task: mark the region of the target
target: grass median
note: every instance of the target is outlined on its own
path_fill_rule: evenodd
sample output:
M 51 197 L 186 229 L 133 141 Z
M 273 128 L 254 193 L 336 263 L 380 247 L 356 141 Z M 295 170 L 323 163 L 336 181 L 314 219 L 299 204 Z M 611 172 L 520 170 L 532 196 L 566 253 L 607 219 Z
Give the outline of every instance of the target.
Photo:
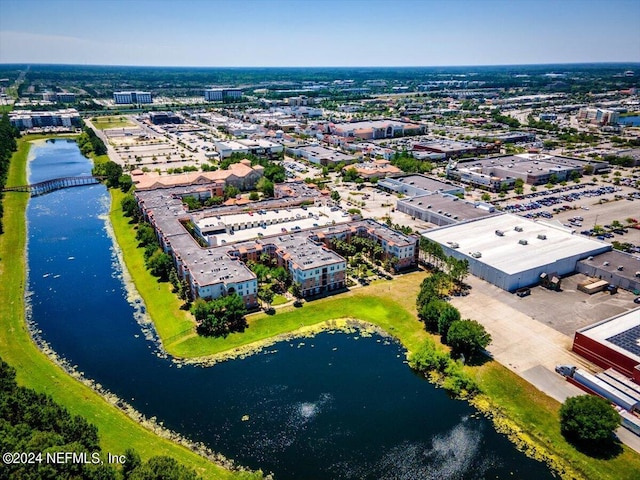
M 7 192 L 4 196 L 4 234 L 0 235 L 0 296 L 3 300 L 0 304 L 0 357 L 16 369 L 18 382 L 22 385 L 50 395 L 72 413 L 82 416 L 98 427 L 102 447 L 106 453 L 123 454 L 126 448 L 135 448 L 144 459 L 157 455 L 167 455 L 193 468 L 206 479 L 236 479 L 261 478 L 257 474 L 242 472 L 231 472 L 207 460 L 184 447 L 156 435 L 136 422 L 91 389 L 70 376 L 43 354 L 32 341 L 26 326 L 24 298 L 26 277 L 25 272 L 26 223 L 25 213 L 29 197 L 27 193 Z M 19 147 L 11 162 L 7 186 L 26 184 L 26 166 L 30 146 L 29 141 L 39 137 L 28 137 L 19 140 Z

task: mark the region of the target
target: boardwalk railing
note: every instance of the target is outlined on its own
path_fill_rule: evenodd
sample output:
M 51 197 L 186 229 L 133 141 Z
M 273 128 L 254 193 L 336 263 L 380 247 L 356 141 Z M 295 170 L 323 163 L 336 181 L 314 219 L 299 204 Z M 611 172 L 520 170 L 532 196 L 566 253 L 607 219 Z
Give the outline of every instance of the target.
M 4 187 L 3 192 L 28 192 L 33 197 L 45 194 L 57 190 L 67 188 L 96 184 L 105 178 L 103 177 L 89 176 L 78 176 L 74 177 L 66 177 L 53 179 L 33 184 L 9 187 Z

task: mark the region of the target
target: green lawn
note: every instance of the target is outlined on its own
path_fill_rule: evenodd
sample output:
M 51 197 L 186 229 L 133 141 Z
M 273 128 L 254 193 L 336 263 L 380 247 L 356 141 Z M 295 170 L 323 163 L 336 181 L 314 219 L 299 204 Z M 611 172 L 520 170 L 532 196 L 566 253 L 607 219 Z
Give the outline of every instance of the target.
M 285 296 L 280 294 L 276 294 L 271 305 L 275 307 L 276 306 L 284 304 L 289 302 L 290 300 L 286 297 Z
M 581 453 L 568 443 L 560 433 L 559 420 L 560 403 L 542 393 L 531 384 L 496 362 L 489 362 L 484 365 L 473 369 L 484 393 L 494 405 L 499 405 L 506 418 L 512 421 L 523 430 L 525 435 L 530 435 L 535 443 L 550 452 L 552 462 L 568 464 L 570 468 L 587 479 L 633 480 L 640 478 L 640 454 L 624 446 L 621 455 L 609 460 L 594 459 Z M 504 422 L 499 419 L 496 423 L 499 429 Z M 572 477 L 567 471 L 567 479 Z
M 102 130 L 113 128 L 135 127 L 135 124 L 129 120 L 124 116 L 102 116 L 100 117 L 94 117 L 90 118 L 91 122 L 97 129 Z
M 204 478 L 217 479 L 248 478 L 262 478 L 257 474 L 231 472 L 166 439 L 160 438 L 131 419 L 88 387 L 77 381 L 53 364 L 32 342 L 26 327 L 24 314 L 25 262 L 24 256 L 26 235 L 25 220 L 25 211 L 28 200 L 28 193 L 6 193 L 4 199 L 4 219 L 5 233 L 0 236 L 0 296 L 3 300 L 0 304 L 0 356 L 17 370 L 17 381 L 22 385 L 50 395 L 72 413 L 81 415 L 98 427 L 102 446 L 105 452 L 122 454 L 127 447 L 135 448 L 144 459 L 156 455 L 168 455 L 197 470 Z M 38 137 L 30 137 L 19 140 L 19 149 L 12 159 L 7 185 L 21 185 L 26 183 L 25 167 L 30 146 L 28 141 Z

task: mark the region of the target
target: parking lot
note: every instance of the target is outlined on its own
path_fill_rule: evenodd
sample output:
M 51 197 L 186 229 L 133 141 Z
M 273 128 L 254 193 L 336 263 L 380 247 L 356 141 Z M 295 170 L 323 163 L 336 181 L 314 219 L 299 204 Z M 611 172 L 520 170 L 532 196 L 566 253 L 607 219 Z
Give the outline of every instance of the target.
M 557 292 L 541 286 L 532 287 L 530 296 L 521 297 L 494 287 L 492 293 L 499 301 L 540 322 L 568 336 L 572 337 L 576 330 L 596 322 L 638 307 L 633 301 L 635 297 L 633 293 L 622 290 L 613 295 L 606 292 L 601 292 L 590 295 L 577 290 L 577 284 L 589 278 L 582 274 L 575 274 L 568 277 L 563 278 L 561 284 L 561 291 Z M 478 288 L 488 288 L 484 286 Z

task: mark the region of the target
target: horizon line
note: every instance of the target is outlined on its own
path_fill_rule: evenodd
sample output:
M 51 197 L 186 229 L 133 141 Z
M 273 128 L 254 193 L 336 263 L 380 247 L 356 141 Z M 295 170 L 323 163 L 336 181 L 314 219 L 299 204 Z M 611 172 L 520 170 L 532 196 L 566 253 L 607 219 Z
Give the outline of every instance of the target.
M 282 65 L 277 66 L 257 65 L 252 66 L 248 65 L 241 66 L 189 65 L 145 65 L 123 64 L 94 64 L 72 63 L 52 63 L 30 62 L 0 62 L 0 66 L 9 66 L 13 65 L 20 66 L 64 66 L 87 67 L 117 67 L 140 68 L 183 68 L 190 69 L 199 68 L 222 69 L 288 69 L 303 68 L 320 69 L 324 68 L 343 69 L 372 68 L 376 69 L 391 68 L 467 68 L 490 67 L 519 67 L 542 66 L 567 66 L 590 65 L 640 65 L 640 60 L 633 61 L 594 61 L 590 62 L 584 61 L 573 62 L 545 63 L 515 63 L 493 64 L 461 64 L 439 65 L 360 65 L 356 66 L 342 65 L 318 65 L 314 66 Z

